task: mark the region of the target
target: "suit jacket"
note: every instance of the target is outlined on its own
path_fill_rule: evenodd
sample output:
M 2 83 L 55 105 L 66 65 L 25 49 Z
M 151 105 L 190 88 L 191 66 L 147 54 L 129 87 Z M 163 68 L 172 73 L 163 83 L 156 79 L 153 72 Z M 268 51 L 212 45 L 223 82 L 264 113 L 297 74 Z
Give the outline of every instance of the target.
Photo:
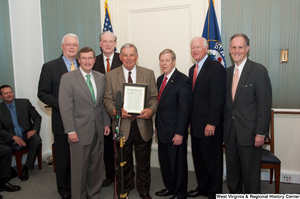
M 164 144 L 172 143 L 172 140 L 175 135 L 176 134 L 180 135 L 187 139 L 188 132 L 188 128 L 190 116 L 190 112 L 192 107 L 192 102 L 191 87 L 188 81 L 188 77 L 182 73 L 175 69 L 167 84 L 162 93 L 157 109 L 155 121 L 155 125 L 157 129 L 157 133 L 159 141 Z M 157 88 L 160 88 L 164 78 L 164 74 L 157 78 Z
M 227 69 L 227 93 L 224 114 L 224 141 L 227 142 L 232 122 L 232 118 L 234 117 L 234 121 L 237 134 L 237 138 L 239 143 L 244 146 L 249 146 L 254 145 L 256 134 L 263 135 L 268 135 L 271 112 L 272 91 L 271 84 L 267 71 L 265 67 L 248 59 L 246 62 L 239 80 L 234 101 L 232 99 L 232 92 L 231 90 L 232 86 L 233 72 L 235 65 L 232 66 Z
M 115 105 L 116 93 L 120 90 L 123 97 L 123 83 L 126 83 L 125 78 L 123 72 L 123 67 L 119 67 L 106 74 L 106 84 L 104 100 L 104 104 L 107 112 L 114 121 L 115 117 L 113 114 L 113 110 L 115 109 Z M 142 83 L 148 85 L 147 91 L 146 102 L 146 107 L 151 109 L 153 112 L 153 116 L 156 112 L 157 108 L 157 86 L 155 80 L 153 71 L 143 67 L 136 66 L 136 83 Z M 141 135 L 144 141 L 148 141 L 152 138 L 153 132 L 153 127 L 152 116 L 148 120 L 136 118 L 137 124 Z M 121 121 L 120 131 L 123 131 L 123 135 L 125 136 L 125 140 L 128 140 L 131 123 L 131 118 L 126 118 Z M 115 131 L 115 122 L 112 123 L 113 131 Z
M 112 125 L 110 119 L 104 108 L 103 101 L 105 86 L 105 76 L 97 71 L 93 71 L 95 82 L 97 88 L 97 92 L 96 103 L 94 103 L 92 96 L 85 80 L 79 68 L 74 71 L 67 73 L 62 76 L 61 81 L 59 92 L 59 98 L 60 110 L 65 131 L 66 134 L 75 131 L 77 134 L 80 141 L 75 144 L 82 145 L 87 145 L 91 144 L 94 137 L 95 127 L 102 143 L 104 139 L 103 136 L 104 127 Z
M 38 135 L 40 131 L 41 121 L 41 117 L 34 107 L 32 105 L 28 99 L 15 99 L 15 106 L 18 122 L 20 126 L 24 129 L 23 135 L 25 135 L 28 131 L 32 130 L 36 130 Z M 3 101 L 0 105 L 0 142 L 3 141 L 10 144 L 12 143 L 12 138 L 15 134 L 14 131 L 14 127 L 10 112 L 5 103 Z
M 93 69 L 94 70 L 95 70 L 103 74 L 107 73 L 106 72 L 104 64 L 103 55 L 104 54 L 101 54 L 97 56 L 96 59 Z M 115 52 L 114 53 L 113 59 L 112 62 L 110 71 L 111 70 L 112 70 L 122 65 L 122 62 L 119 57 L 119 53 Z
M 204 63 L 197 77 L 194 88 L 192 92 L 192 104 L 193 108 L 191 114 L 191 135 L 197 138 L 206 138 L 204 132 L 207 123 L 216 127 L 214 136 L 222 136 L 223 114 L 223 107 L 225 102 L 226 84 L 226 71 L 224 67 L 218 62 L 208 57 Z M 192 86 L 193 80 L 193 74 L 195 66 L 194 64 L 189 71 L 189 81 Z
M 61 77 L 63 74 L 68 72 L 67 68 L 61 55 L 60 57 L 44 64 L 42 68 L 39 81 L 38 92 L 38 97 L 42 102 L 51 107 L 52 107 L 52 131 L 54 134 L 63 135 L 64 131 L 61 116 L 59 110 L 58 96 L 59 90 L 60 81 Z M 76 58 L 77 65 L 79 68 L 79 64 Z

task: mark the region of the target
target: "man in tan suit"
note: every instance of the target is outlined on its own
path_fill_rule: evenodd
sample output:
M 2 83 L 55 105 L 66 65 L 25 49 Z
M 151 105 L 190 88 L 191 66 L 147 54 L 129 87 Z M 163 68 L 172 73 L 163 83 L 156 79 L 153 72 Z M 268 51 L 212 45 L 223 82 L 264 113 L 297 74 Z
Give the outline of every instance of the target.
M 129 43 L 122 46 L 121 51 L 120 58 L 123 64 L 122 66 L 115 69 L 106 74 L 106 84 L 104 100 L 104 104 L 107 112 L 114 121 L 116 114 L 115 105 L 116 95 L 119 89 L 122 93 L 123 83 L 142 83 L 148 85 L 148 90 L 146 98 L 146 108 L 141 111 L 140 115 L 133 117 L 126 110 L 122 109 L 122 119 L 120 129 L 125 137 L 125 145 L 123 148 L 123 157 L 127 164 L 123 167 L 124 171 L 124 192 L 128 194 L 134 181 L 133 172 L 133 165 L 132 148 L 135 147 L 136 166 L 137 164 L 136 179 L 137 189 L 140 195 L 144 199 L 151 199 L 149 193 L 151 177 L 150 174 L 150 157 L 153 129 L 152 116 L 156 113 L 157 107 L 157 87 L 153 71 L 136 65 L 138 58 L 137 48 L 132 44 Z M 117 192 L 119 196 L 121 191 L 120 172 L 119 168 L 117 175 L 118 175 Z M 118 157 L 120 157 L 120 148 L 118 145 Z M 113 123 L 113 130 L 115 130 L 114 122 Z
M 65 131 L 68 136 L 70 145 L 71 165 L 71 185 L 72 199 L 79 199 L 84 198 L 99 199 L 102 185 L 103 171 L 103 167 L 104 135 L 109 135 L 111 121 L 103 105 L 103 101 L 105 85 L 105 76 L 97 71 L 92 71 L 95 60 L 95 53 L 90 47 L 85 47 L 80 50 L 78 59 L 81 67 L 62 76 L 59 91 L 59 98 L 60 110 Z

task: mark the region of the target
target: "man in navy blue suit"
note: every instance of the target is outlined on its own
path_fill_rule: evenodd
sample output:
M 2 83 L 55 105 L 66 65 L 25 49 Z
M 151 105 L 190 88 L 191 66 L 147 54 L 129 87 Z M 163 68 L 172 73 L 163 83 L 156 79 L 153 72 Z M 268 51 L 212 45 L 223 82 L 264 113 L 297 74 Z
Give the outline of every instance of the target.
M 226 88 L 226 70 L 220 63 L 212 59 L 207 55 L 208 49 L 208 45 L 206 39 L 201 37 L 194 37 L 191 42 L 191 54 L 197 63 L 190 68 L 189 75 L 189 80 L 192 85 L 192 101 L 193 108 L 191 114 L 191 135 L 193 159 L 197 181 L 198 185 L 196 189 L 188 192 L 188 197 L 196 197 L 200 195 L 208 195 L 209 198 L 215 198 L 215 193 L 222 193 L 223 156 L 222 140 L 223 126 L 223 107 L 225 102 Z
M 188 77 L 175 68 L 176 60 L 176 55 L 171 49 L 165 49 L 159 54 L 160 67 L 164 74 L 157 78 L 157 86 L 159 89 L 158 100 L 158 104 L 155 123 L 156 127 L 156 134 L 158 138 L 158 151 L 162 177 L 166 188 L 154 193 L 158 196 L 164 196 L 173 195 L 172 199 L 178 198 L 182 199 L 187 197 L 187 143 L 189 119 L 191 108 L 191 101 L 192 97 L 191 92 L 191 87 L 188 83 Z

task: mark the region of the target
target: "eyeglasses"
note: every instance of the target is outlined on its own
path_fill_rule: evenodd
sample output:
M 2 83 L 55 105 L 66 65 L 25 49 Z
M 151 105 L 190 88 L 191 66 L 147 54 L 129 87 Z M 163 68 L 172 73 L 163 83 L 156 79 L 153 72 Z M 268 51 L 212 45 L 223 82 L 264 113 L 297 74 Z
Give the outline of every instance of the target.
M 87 57 L 89 58 L 85 57 L 80 57 L 79 59 L 83 61 L 87 61 L 86 60 L 90 61 L 94 60 L 94 57 Z
M 66 45 L 68 48 L 72 46 L 73 47 L 77 47 L 78 45 L 79 44 L 74 44 L 66 43 L 68 44 L 64 44 L 62 45 Z

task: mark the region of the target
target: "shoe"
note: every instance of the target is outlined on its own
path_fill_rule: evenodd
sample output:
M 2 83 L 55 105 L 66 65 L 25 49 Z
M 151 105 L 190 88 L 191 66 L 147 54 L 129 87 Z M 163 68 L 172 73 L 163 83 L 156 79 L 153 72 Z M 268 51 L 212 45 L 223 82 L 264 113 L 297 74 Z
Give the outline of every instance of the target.
M 111 184 L 115 181 L 107 178 L 103 181 L 102 186 L 102 187 L 106 187 L 111 185 Z
M 187 191 L 187 196 L 190 197 L 196 197 L 201 195 L 202 196 L 208 197 L 207 196 L 209 195 L 206 193 L 204 193 L 197 190 L 192 190 L 188 192 Z
M 171 195 L 171 192 L 167 189 L 163 189 L 160 191 L 158 191 L 154 194 L 157 196 L 166 196 Z
M 27 167 L 23 167 L 22 172 L 21 179 L 20 177 L 21 181 L 27 181 L 29 178 L 28 171 Z
M 3 197 L 4 196 L 0 195 L 0 199 L 3 199 Z
M 142 193 L 144 194 L 140 194 L 140 197 L 143 199 L 152 199 L 152 197 L 148 194 L 150 193 Z
M 61 197 L 63 198 L 61 199 L 71 199 L 71 195 L 65 195 Z
M 4 191 L 11 192 L 15 192 L 21 190 L 21 187 L 16 185 L 13 185 L 8 182 L 7 182 L 3 185 L 5 186 L 0 188 L 0 192 Z

